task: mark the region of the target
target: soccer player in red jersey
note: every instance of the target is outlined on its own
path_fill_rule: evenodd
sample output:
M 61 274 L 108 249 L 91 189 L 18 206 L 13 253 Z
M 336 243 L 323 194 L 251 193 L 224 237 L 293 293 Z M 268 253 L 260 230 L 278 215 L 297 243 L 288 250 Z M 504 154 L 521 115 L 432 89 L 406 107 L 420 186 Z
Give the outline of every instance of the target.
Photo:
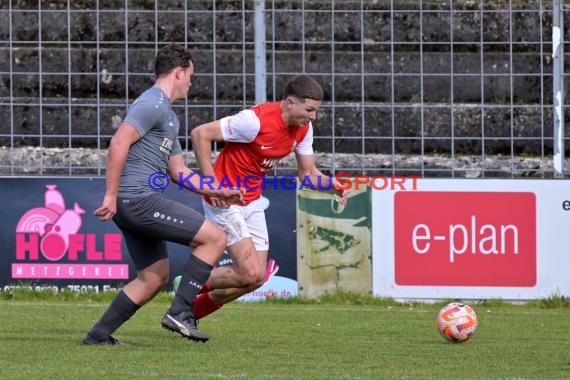
M 203 203 L 206 216 L 220 226 L 228 236 L 227 250 L 233 261 L 233 266 L 215 268 L 194 305 L 195 318 L 199 319 L 217 310 L 225 304 L 260 287 L 278 268 L 267 264 L 269 240 L 264 210 L 261 201 L 265 175 L 283 158 L 294 152 L 298 167 L 298 176 L 306 186 L 308 181 L 313 189 L 331 189 L 339 198 L 339 202 L 344 206 L 347 201 L 347 191 L 338 187 L 334 178 L 326 176 L 316 168 L 313 152 L 313 130 L 311 122 L 315 118 L 324 95 L 322 87 L 309 75 L 298 75 L 287 83 L 281 101 L 261 104 L 228 117 L 198 126 L 191 131 L 193 149 L 203 175 L 215 179 L 214 186 L 246 188 L 245 205 L 229 204 L 217 198 L 204 197 Z M 211 159 L 211 147 L 213 142 L 225 142 L 224 146 L 213 166 Z

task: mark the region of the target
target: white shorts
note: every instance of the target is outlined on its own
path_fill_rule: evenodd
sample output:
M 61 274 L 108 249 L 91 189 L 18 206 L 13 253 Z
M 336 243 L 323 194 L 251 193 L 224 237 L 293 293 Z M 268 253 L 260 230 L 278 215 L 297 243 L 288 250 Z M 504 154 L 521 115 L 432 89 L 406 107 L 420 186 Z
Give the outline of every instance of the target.
M 269 247 L 269 241 L 264 209 L 260 198 L 244 206 L 233 205 L 224 207 L 214 207 L 203 200 L 203 206 L 206 217 L 215 223 L 224 230 L 228 238 L 228 245 L 232 245 L 245 238 L 252 238 L 255 248 L 259 251 L 268 251 Z

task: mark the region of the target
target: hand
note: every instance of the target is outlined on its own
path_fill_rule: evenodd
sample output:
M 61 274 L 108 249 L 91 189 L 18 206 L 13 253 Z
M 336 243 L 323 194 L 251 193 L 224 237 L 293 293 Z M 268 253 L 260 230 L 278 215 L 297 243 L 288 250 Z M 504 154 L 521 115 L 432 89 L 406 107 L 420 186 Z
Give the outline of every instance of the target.
M 221 199 L 210 196 L 210 201 L 212 206 L 215 207 L 224 207 L 229 206 L 229 203 L 224 201 Z
M 337 180 L 333 180 L 333 190 L 334 194 L 338 197 L 337 202 L 338 200 L 339 204 L 343 206 L 343 207 L 347 205 L 348 200 L 348 196 L 349 190 L 347 189 L 342 189 L 336 181 Z
M 101 207 L 94 211 L 94 215 L 99 216 L 100 220 L 107 221 L 111 219 L 116 214 L 117 206 L 117 200 L 116 196 L 105 195 L 103 202 Z
M 245 205 L 245 203 L 243 199 L 245 194 L 245 189 L 222 189 L 214 191 L 211 197 L 212 205 L 216 207 L 226 206 L 230 204 L 234 204 Z

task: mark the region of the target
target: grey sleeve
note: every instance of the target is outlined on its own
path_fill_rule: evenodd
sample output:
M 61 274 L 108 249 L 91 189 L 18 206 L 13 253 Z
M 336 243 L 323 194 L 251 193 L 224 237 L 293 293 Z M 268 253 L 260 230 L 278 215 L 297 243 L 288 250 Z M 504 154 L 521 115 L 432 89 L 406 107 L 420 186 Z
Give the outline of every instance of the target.
M 161 122 L 164 116 L 164 109 L 148 102 L 144 101 L 139 101 L 132 104 L 132 105 L 128 110 L 126 115 L 124 121 L 134 126 L 142 138 L 148 131 Z
M 178 138 L 177 137 L 174 141 L 174 142 L 170 155 L 171 156 L 175 155 L 182 154 L 182 150 L 180 142 Z

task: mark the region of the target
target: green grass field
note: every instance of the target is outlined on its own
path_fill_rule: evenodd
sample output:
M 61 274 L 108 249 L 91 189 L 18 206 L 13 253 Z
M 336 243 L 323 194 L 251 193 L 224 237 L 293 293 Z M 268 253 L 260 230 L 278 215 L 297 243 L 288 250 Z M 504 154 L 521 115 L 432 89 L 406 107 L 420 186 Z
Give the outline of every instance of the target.
M 537 302 L 525 305 L 513 305 L 500 302 L 472 303 L 480 318 L 479 328 L 473 340 L 459 344 L 448 343 L 439 336 L 435 326 L 435 317 L 442 304 L 400 304 L 387 300 L 364 299 L 357 297 L 330 297 L 317 302 L 305 302 L 301 300 L 273 301 L 251 304 L 234 302 L 201 322 L 200 327 L 210 334 L 211 340 L 205 344 L 188 341 L 161 328 L 159 322 L 171 298 L 165 293 L 144 307 L 126 324 L 113 335 L 125 344 L 118 346 L 85 347 L 80 344 L 83 335 L 109 304 L 109 296 L 92 297 L 67 295 L 41 297 L 0 293 L 0 379 L 111 379 L 120 378 L 189 379 L 409 379 L 423 378 L 442 379 L 533 379 L 570 378 L 570 309 L 567 302 Z

